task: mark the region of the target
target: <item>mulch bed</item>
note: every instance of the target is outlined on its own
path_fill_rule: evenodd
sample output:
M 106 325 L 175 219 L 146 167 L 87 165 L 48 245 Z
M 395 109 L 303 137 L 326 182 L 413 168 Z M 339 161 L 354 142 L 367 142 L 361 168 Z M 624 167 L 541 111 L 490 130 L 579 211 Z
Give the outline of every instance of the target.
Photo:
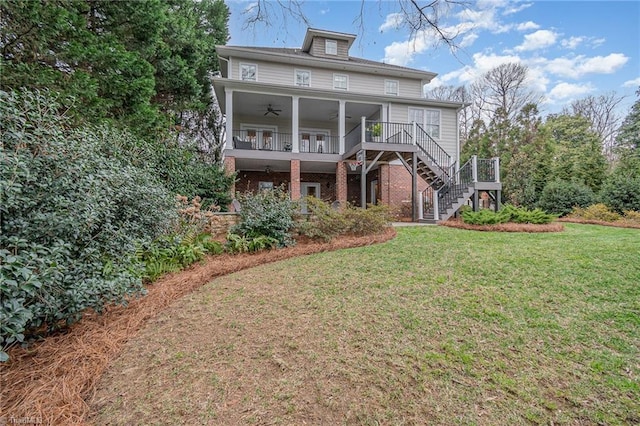
M 547 224 L 528 224 L 508 223 L 488 225 L 474 225 L 465 223 L 458 219 L 451 219 L 444 222 L 441 222 L 440 225 L 460 229 L 480 231 L 505 232 L 523 232 L 528 233 L 551 232 L 560 232 L 564 230 L 564 226 L 560 223 L 554 222 Z
M 293 247 L 251 254 L 233 255 L 222 255 L 211 257 L 178 273 L 167 275 L 147 287 L 147 295 L 131 300 L 127 307 L 111 306 L 101 315 L 91 312 L 86 313 L 82 320 L 65 331 L 46 338 L 27 348 L 15 347 L 9 351 L 10 361 L 0 364 L 1 381 L 0 424 L 15 422 L 57 425 L 66 424 L 88 424 L 89 407 L 86 401 L 91 399 L 101 376 L 129 339 L 145 326 L 146 322 L 179 298 L 193 291 L 217 277 L 267 263 L 310 254 L 382 243 L 395 237 L 396 231 L 389 227 L 384 233 L 372 236 L 356 237 L 340 237 L 328 243 L 302 241 Z
M 609 222 L 598 220 L 583 219 L 579 218 L 564 217 L 556 220 L 562 222 L 570 223 L 587 224 L 592 224 L 606 226 L 626 228 L 640 229 L 640 223 L 627 222 L 623 221 Z

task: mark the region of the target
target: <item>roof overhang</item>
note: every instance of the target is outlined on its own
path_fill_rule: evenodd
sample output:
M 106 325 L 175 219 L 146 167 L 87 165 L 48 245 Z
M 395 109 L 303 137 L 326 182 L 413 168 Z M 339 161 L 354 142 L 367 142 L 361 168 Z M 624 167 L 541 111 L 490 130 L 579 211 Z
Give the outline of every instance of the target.
M 353 102 L 374 103 L 378 104 L 385 103 L 394 103 L 407 104 L 419 106 L 458 109 L 464 107 L 465 103 L 436 100 L 423 98 L 413 98 L 393 96 L 367 94 L 302 87 L 288 86 L 250 81 L 239 80 L 223 78 L 214 78 L 213 83 L 219 103 L 223 112 L 226 112 L 225 93 L 226 88 L 237 91 L 271 94 L 279 96 L 296 96 L 312 98 L 335 100 L 344 100 Z

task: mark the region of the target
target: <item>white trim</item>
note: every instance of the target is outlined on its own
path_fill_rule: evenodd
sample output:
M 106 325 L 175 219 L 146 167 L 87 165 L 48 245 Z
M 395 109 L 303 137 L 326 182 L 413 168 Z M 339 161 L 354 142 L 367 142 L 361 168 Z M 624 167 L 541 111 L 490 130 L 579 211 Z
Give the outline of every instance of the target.
M 278 127 L 269 125 L 257 124 L 241 123 L 239 127 L 241 131 L 247 131 L 252 130 L 256 132 L 256 139 L 254 149 L 273 149 L 277 144 L 277 140 Z M 265 146 L 263 134 L 264 131 L 272 132 L 272 139 L 269 147 Z
M 431 137 L 436 140 L 442 140 L 442 109 L 435 108 L 423 107 L 407 106 L 407 120 L 411 122 L 411 110 L 422 111 L 422 123 L 416 123 L 422 126 L 427 132 L 427 112 L 438 112 L 438 135 L 436 136 L 430 134 Z
M 333 73 L 333 89 L 335 90 L 348 91 L 349 89 L 349 75 L 347 74 L 337 73 Z M 345 77 L 346 83 L 346 87 L 344 88 L 340 87 L 336 87 L 336 77 Z
M 325 54 L 328 55 L 337 56 L 338 54 L 338 44 L 337 40 L 329 39 L 325 39 Z M 329 47 L 331 44 L 331 50 Z M 335 47 L 335 52 L 333 48 L 333 47 Z
M 258 81 L 258 65 L 254 63 L 243 62 L 239 62 L 239 80 L 244 81 Z M 254 67 L 254 79 L 243 79 L 243 67 L 245 66 Z
M 384 94 L 390 96 L 399 96 L 399 80 L 389 79 L 385 79 L 384 82 Z M 395 87 L 396 91 L 395 93 L 389 92 L 387 89 L 387 83 L 395 83 Z
M 297 87 L 311 87 L 311 70 L 307 69 L 294 68 L 294 80 L 293 85 Z M 308 77 L 308 85 L 299 85 L 298 82 L 298 72 L 305 72 L 309 74 Z

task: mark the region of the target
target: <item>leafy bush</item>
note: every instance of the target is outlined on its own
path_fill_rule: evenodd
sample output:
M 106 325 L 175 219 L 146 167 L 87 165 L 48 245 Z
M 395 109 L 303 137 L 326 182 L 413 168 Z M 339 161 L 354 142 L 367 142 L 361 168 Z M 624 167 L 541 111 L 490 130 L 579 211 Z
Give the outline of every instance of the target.
M 557 216 L 548 214 L 540 209 L 530 210 L 524 207 L 518 208 L 511 205 L 506 205 L 497 212 L 488 209 L 484 209 L 477 212 L 469 211 L 462 211 L 463 222 L 478 225 L 484 225 L 504 223 L 510 222 L 526 224 L 544 224 L 552 222 Z
M 543 190 L 538 205 L 538 207 L 548 212 L 563 216 L 569 214 L 575 206 L 582 207 L 587 207 L 593 203 L 595 197 L 593 191 L 585 185 L 577 182 L 570 182 L 559 180 L 548 183 Z
M 272 190 L 265 190 L 254 193 L 249 192 L 236 196 L 242 208 L 239 213 L 240 222 L 230 228 L 230 233 L 245 237 L 250 240 L 262 236 L 270 237 L 277 240 L 279 246 L 288 246 L 294 244 L 290 231 L 294 228 L 295 205 L 290 199 L 288 193 L 281 188 L 276 188 Z
M 590 220 L 596 220 L 608 222 L 614 222 L 620 219 L 621 217 L 618 213 L 611 211 L 605 204 L 600 203 L 589 206 L 588 208 L 575 207 L 569 216 Z
M 334 209 L 327 203 L 314 197 L 306 197 L 305 202 L 310 215 L 308 220 L 299 224 L 298 229 L 299 233 L 313 239 L 318 239 L 329 241 L 339 235 L 349 233 L 355 235 L 367 235 L 381 232 L 388 226 L 390 219 L 390 212 L 388 206 L 382 205 L 369 205 L 366 210 L 348 205 L 342 210 Z
M 175 216 L 172 196 L 154 176 L 153 170 L 133 163 L 134 155 L 113 155 L 113 147 L 131 138 L 129 134 L 104 126 L 72 129 L 63 114 L 64 109 L 55 99 L 37 92 L 18 92 L 8 93 L 0 91 L 0 200 L 0 257 L 0 288 L 2 299 L 0 306 L 0 346 L 4 348 L 25 338 L 25 334 L 43 328 L 52 329 L 79 319 L 83 310 L 90 308 L 100 311 L 105 303 L 124 303 L 128 295 L 141 292 L 140 268 L 133 255 L 140 242 L 152 240 L 167 231 Z
M 346 232 L 349 227 L 349 223 L 341 211 L 333 208 L 327 203 L 315 197 L 310 196 L 305 198 L 304 202 L 309 213 L 308 221 L 298 223 L 298 232 L 301 234 L 313 239 L 319 239 L 328 242 L 337 236 Z
M 383 231 L 389 224 L 390 220 L 390 212 L 388 206 L 380 204 L 381 205 L 368 205 L 366 209 L 359 208 L 350 205 L 342 212 L 348 225 L 346 232 L 361 236 L 379 233 Z
M 599 194 L 600 200 L 617 213 L 622 213 L 626 210 L 640 211 L 640 174 L 634 175 L 623 173 L 614 173 L 604 183 Z

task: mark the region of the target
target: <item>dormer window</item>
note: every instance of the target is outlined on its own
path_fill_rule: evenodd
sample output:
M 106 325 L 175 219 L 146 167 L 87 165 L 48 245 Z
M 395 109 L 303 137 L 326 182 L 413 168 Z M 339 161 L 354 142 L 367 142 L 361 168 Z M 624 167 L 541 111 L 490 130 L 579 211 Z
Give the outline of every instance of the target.
M 337 41 L 335 40 L 331 40 L 327 39 L 326 41 L 325 39 L 325 53 L 328 55 L 336 55 L 338 54 L 337 47 Z
M 254 64 L 249 64 L 243 63 L 241 64 L 240 65 L 240 74 L 241 80 L 252 81 L 257 81 L 257 66 Z

